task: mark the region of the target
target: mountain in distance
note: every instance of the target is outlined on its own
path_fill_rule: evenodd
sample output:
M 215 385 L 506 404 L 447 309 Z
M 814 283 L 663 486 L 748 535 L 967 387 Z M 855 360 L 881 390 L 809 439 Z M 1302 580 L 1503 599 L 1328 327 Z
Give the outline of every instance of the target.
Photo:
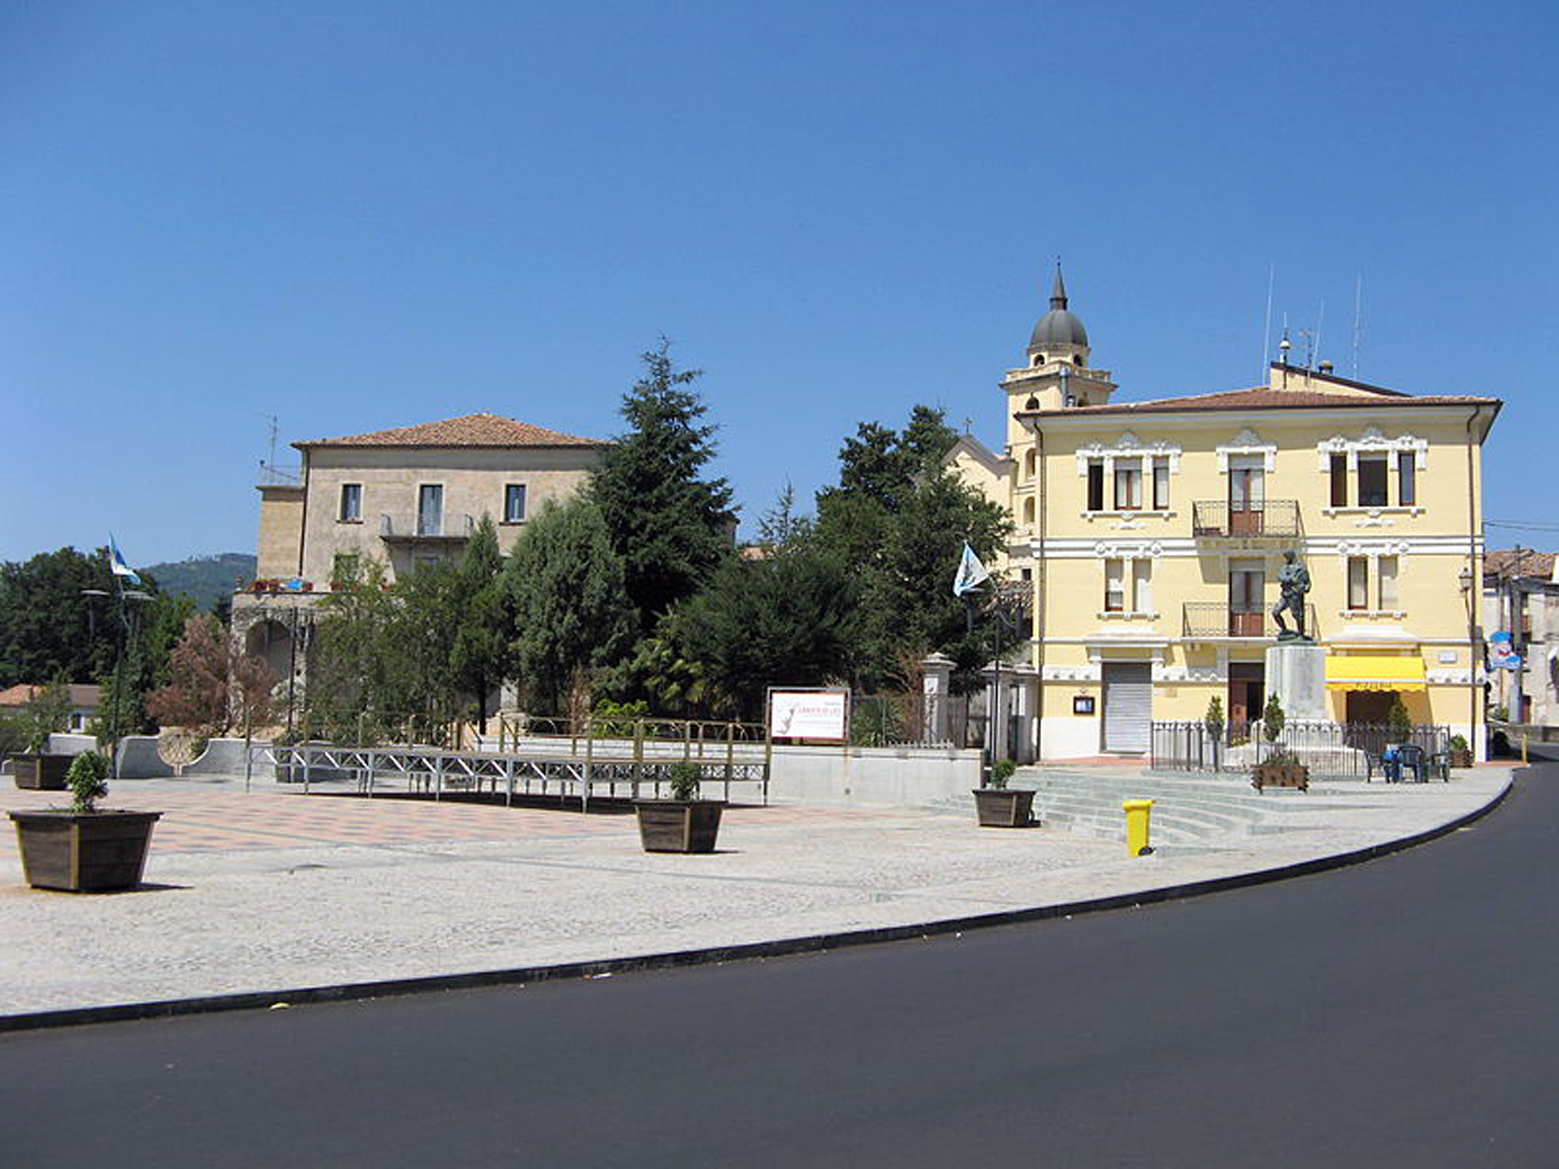
M 255 554 L 231 552 L 190 558 L 185 560 L 143 566 L 144 570 L 151 575 L 163 593 L 188 595 L 204 611 L 211 611 L 220 599 L 231 595 L 237 582 L 246 583 L 253 579 L 256 569 Z

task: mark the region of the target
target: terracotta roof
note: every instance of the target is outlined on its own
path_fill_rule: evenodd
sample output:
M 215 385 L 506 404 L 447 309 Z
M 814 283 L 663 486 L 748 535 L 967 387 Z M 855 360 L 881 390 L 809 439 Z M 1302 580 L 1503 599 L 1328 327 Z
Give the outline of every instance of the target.
M 489 413 L 477 413 L 464 416 L 412 426 L 341 437 L 294 443 L 295 448 L 352 446 L 395 447 L 477 447 L 500 448 L 525 447 L 598 447 L 607 445 L 600 440 L 571 435 Z
M 71 707 L 76 708 L 94 708 L 100 705 L 101 689 L 98 685 L 88 684 L 68 684 Z M 18 684 L 0 692 L 0 707 L 14 708 L 24 706 L 36 692 L 45 688 L 41 685 L 29 684 Z
M 1488 575 L 1552 578 L 1556 553 L 1517 548 L 1486 551 L 1484 562 L 1484 573 Z
M 1388 392 L 1368 396 L 1297 390 L 1274 390 L 1267 387 L 1152 400 L 1018 412 L 1023 416 L 1085 416 L 1163 412 L 1306 408 L 1383 408 L 1459 405 L 1499 405 L 1499 399 L 1473 396 L 1411 396 Z

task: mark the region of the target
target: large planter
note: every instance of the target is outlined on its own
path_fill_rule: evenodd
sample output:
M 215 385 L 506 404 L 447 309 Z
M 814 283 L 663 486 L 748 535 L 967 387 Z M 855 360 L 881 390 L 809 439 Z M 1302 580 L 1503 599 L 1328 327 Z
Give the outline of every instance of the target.
M 10 756 L 16 787 L 20 789 L 51 790 L 65 790 L 67 786 L 67 775 L 73 756 L 61 754 L 37 753 L 21 753 Z
M 77 892 L 98 892 L 133 888 L 141 882 L 153 827 L 161 812 L 101 811 L 78 813 L 64 810 L 12 811 L 8 814 L 15 824 L 26 878 L 32 887 Z
M 633 802 L 637 814 L 642 846 L 647 852 L 710 853 L 714 850 L 722 812 L 726 804 L 722 801 L 637 800 Z
M 1449 752 L 1449 765 L 1453 768 L 1470 768 L 1474 766 L 1473 752 L 1469 749 L 1458 749 L 1452 748 Z
M 1006 789 L 983 788 L 971 790 L 975 798 L 979 825 L 993 827 L 1026 827 L 1032 823 L 1032 805 L 1036 792 L 1031 789 Z
M 1308 766 L 1296 764 L 1259 764 L 1254 769 L 1252 785 L 1258 791 L 1268 787 L 1295 788 L 1302 791 L 1308 791 Z

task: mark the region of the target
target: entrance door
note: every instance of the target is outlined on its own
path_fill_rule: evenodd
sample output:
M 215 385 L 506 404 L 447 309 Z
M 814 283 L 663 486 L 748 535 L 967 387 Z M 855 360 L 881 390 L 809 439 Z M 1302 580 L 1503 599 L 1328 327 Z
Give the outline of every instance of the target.
M 1239 466 L 1232 459 L 1229 474 L 1229 535 L 1248 535 L 1261 533 L 1264 508 L 1264 468 L 1261 464 Z
M 1103 710 L 1104 750 L 1109 753 L 1145 754 L 1150 750 L 1152 707 L 1151 664 L 1144 663 L 1106 663 L 1103 667 Z
M 1229 665 L 1228 693 L 1228 714 L 1227 725 L 1231 736 L 1247 734 L 1249 722 L 1261 717 L 1264 706 L 1264 664 L 1251 662 L 1236 662 Z

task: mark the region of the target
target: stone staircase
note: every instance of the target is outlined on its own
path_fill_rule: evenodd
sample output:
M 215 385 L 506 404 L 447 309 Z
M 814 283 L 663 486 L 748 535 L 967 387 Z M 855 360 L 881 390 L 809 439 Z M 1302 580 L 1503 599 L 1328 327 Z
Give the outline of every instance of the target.
M 1121 804 L 1128 799 L 1152 799 L 1151 838 L 1154 848 L 1203 848 L 1257 834 L 1281 830 L 1284 812 L 1308 809 L 1307 794 L 1291 789 L 1253 790 L 1244 776 L 1192 777 L 1130 774 L 1122 771 L 1066 770 L 1048 766 L 1021 768 L 1012 779 L 1012 787 L 1036 789 L 1034 812 L 1042 825 L 1087 835 L 1125 841 L 1125 815 Z

